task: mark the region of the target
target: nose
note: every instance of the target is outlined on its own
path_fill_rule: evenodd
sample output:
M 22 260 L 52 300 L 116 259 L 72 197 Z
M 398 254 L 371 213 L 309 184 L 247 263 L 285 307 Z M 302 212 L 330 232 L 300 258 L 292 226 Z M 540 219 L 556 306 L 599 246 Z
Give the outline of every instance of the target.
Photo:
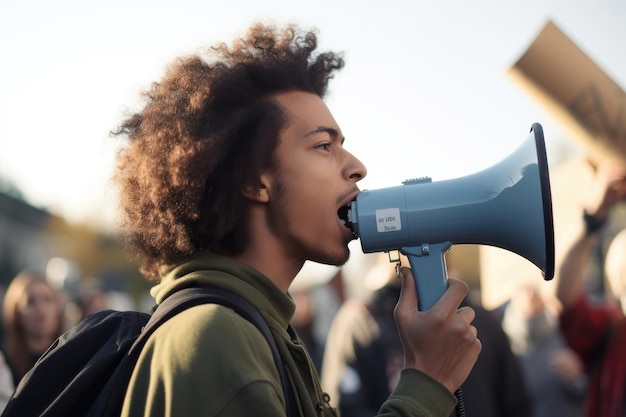
M 367 174 L 367 170 L 364 164 L 360 160 L 350 153 L 346 151 L 348 156 L 346 166 L 346 174 L 348 178 L 356 182 L 362 180 Z

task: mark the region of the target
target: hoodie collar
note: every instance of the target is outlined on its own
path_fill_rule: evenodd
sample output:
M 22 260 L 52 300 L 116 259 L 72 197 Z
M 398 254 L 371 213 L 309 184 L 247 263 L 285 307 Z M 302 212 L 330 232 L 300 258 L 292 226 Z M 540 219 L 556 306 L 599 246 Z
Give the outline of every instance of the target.
M 295 304 L 290 295 L 285 293 L 267 277 L 251 267 L 234 259 L 210 253 L 200 253 L 178 264 L 161 267 L 159 271 L 161 278 L 160 283 L 154 286 L 150 292 L 159 304 L 168 296 L 179 289 L 194 285 L 211 285 L 236 292 L 248 299 L 257 307 L 266 318 L 275 321 L 282 329 L 286 329 L 295 311 Z

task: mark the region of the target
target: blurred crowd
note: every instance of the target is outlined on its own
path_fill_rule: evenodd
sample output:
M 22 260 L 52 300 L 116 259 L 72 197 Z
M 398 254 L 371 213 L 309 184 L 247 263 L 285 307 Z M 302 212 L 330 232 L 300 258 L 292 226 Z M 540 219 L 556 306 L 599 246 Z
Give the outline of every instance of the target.
M 2 326 L 0 350 L 0 410 L 3 409 L 18 383 L 59 336 L 89 315 L 105 309 L 123 310 L 135 310 L 140 308 L 130 295 L 122 291 L 109 290 L 97 279 L 84 279 L 75 287 L 60 284 L 58 280 L 52 279 L 50 273 L 44 270 L 26 268 L 19 272 L 2 291 Z

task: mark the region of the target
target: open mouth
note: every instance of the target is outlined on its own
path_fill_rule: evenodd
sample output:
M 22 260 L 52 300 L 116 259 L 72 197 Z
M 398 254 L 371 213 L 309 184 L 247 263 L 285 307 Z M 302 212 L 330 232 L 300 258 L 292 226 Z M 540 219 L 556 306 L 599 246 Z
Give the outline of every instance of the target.
M 356 235 L 354 228 L 354 224 L 350 221 L 350 217 L 349 215 L 351 208 L 352 202 L 351 202 L 346 205 L 341 207 L 338 211 L 338 216 L 342 224 L 349 229 L 352 233 Z

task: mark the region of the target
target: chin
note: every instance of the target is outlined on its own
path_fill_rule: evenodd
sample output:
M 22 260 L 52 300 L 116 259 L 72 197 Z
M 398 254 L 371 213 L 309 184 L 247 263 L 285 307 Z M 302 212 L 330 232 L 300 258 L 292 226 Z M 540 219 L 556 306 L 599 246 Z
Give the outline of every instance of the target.
M 320 254 L 320 256 L 315 257 L 311 259 L 311 261 L 324 264 L 336 266 L 342 266 L 348 261 L 350 253 L 346 247 L 344 253 L 324 254 Z
M 350 253 L 347 247 L 346 246 L 345 252 L 342 256 L 337 259 L 335 263 L 332 263 L 337 266 L 342 266 L 349 260 L 350 254 Z

